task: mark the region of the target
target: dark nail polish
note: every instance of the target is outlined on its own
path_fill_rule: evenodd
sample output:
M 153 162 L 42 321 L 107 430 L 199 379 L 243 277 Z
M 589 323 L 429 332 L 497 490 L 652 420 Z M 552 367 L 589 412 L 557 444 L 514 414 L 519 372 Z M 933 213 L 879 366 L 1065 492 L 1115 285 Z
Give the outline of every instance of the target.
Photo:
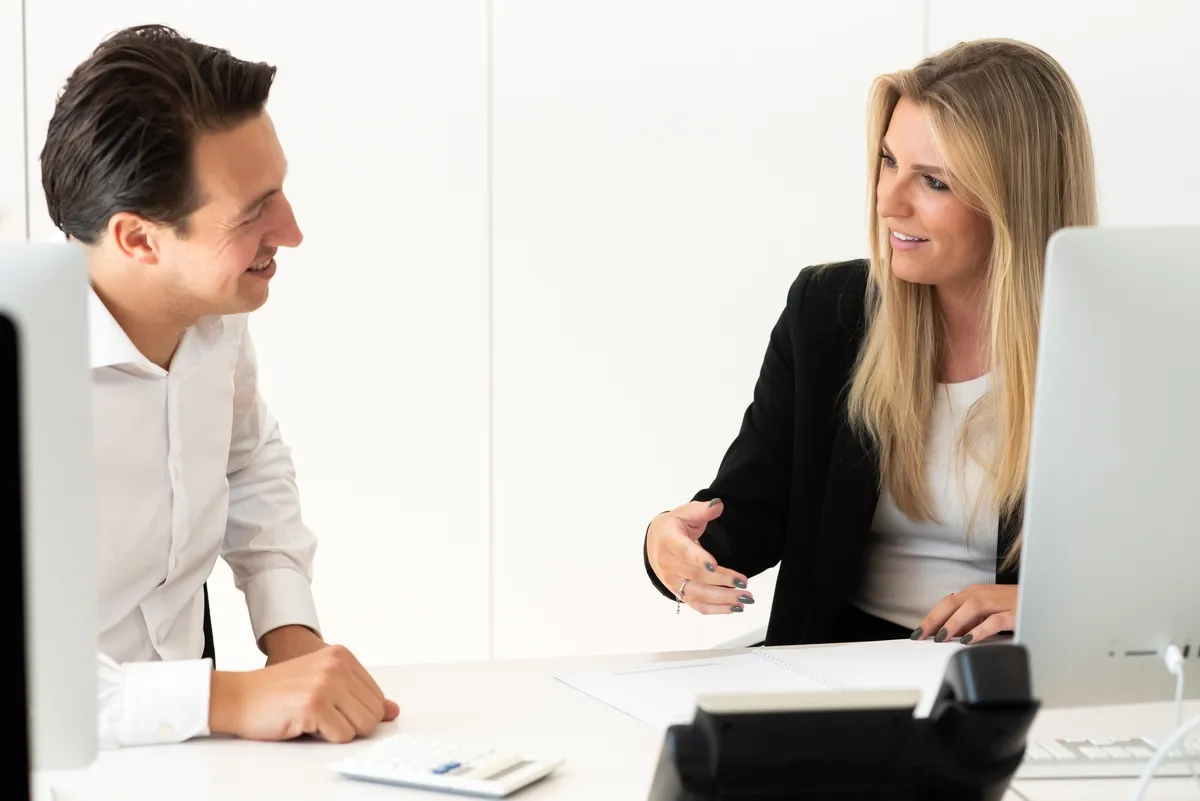
M 944 641 L 949 637 L 948 632 L 946 628 L 942 628 L 938 633 L 935 638 L 935 642 L 940 643 Z
M 741 589 L 746 589 L 747 585 L 746 582 L 741 579 L 734 579 L 734 584 L 736 588 Z
M 961 638 L 960 643 L 963 645 L 968 645 L 973 639 L 973 634 L 969 633 Z
M 710 508 L 717 505 L 722 503 L 721 498 L 714 498 L 709 501 L 709 506 Z
M 708 562 L 705 563 L 705 567 L 709 572 L 713 572 L 715 571 L 715 567 L 712 563 Z
M 744 611 L 742 606 L 740 605 L 735 605 L 731 607 L 732 611 L 736 613 L 739 613 Z
M 752 604 L 756 602 L 751 596 L 745 595 L 740 595 L 738 599 L 740 601 L 747 604 Z
M 924 634 L 923 629 L 919 627 L 915 628 L 910 636 L 910 640 L 917 640 L 921 638 Z

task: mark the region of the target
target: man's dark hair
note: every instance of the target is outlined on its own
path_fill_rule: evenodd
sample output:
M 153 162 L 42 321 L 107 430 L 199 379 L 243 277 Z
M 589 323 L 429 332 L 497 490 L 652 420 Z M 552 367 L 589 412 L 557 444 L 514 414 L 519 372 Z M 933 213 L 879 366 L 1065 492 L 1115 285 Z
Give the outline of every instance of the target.
M 171 224 L 179 233 L 186 233 L 186 218 L 203 203 L 192 169 L 193 144 L 197 134 L 227 130 L 264 110 L 276 72 L 273 66 L 239 60 L 225 50 L 197 43 L 162 25 L 127 28 L 109 37 L 72 73 L 59 96 L 41 155 L 42 181 L 49 213 L 56 226 L 68 236 L 95 245 L 114 213 L 131 212 L 154 222 Z

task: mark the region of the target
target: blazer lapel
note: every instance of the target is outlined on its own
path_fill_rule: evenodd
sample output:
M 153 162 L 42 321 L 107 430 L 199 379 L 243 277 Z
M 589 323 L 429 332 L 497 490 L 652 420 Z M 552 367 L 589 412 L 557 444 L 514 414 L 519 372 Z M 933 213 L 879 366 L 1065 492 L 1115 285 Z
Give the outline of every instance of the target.
M 1001 517 L 998 533 L 996 570 L 997 584 L 1017 584 L 1019 580 L 1019 565 L 1015 564 L 1006 568 L 1004 564 L 1005 557 L 1012 545 L 1017 540 L 1023 524 L 1023 504 L 1018 504 L 1013 513 Z
M 839 426 L 831 452 L 830 466 L 820 522 L 822 531 L 817 540 L 815 583 L 811 621 L 833 621 L 860 584 L 868 540 L 879 497 L 878 463 L 873 451 L 855 434 L 850 425 L 844 423 Z M 824 637 L 833 632 L 805 631 L 807 637 Z

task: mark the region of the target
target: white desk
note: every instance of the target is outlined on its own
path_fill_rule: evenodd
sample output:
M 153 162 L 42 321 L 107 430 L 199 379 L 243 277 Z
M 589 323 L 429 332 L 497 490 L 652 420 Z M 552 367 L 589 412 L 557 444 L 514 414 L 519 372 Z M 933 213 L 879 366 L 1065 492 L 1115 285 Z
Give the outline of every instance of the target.
M 540 661 L 475 663 L 378 668 L 372 671 L 383 688 L 402 708 L 400 720 L 382 727 L 376 737 L 400 729 L 457 738 L 471 735 L 528 752 L 541 751 L 566 756 L 566 764 L 549 779 L 514 796 L 522 801 L 644 801 L 661 748 L 661 734 L 553 679 L 553 673 L 714 655 L 712 651 L 700 652 Z M 203 739 L 177 745 L 133 748 L 102 753 L 92 767 L 83 771 L 51 776 L 56 801 L 261 801 L 269 798 L 290 801 L 399 801 L 403 799 L 449 799 L 454 797 L 339 779 L 326 768 L 329 761 L 362 744 L 332 745 L 308 740 L 280 743 Z M 1113 736 L 1135 734 L 1158 736 L 1172 728 L 1173 706 L 1165 704 L 1150 707 L 1042 713 L 1035 725 L 1034 737 L 1061 735 Z M 1024 782 L 1017 787 L 1029 801 L 1084 799 L 1088 801 L 1129 801 L 1135 784 L 1134 780 Z M 1190 779 L 1156 779 L 1146 801 L 1200 800 L 1200 787 Z

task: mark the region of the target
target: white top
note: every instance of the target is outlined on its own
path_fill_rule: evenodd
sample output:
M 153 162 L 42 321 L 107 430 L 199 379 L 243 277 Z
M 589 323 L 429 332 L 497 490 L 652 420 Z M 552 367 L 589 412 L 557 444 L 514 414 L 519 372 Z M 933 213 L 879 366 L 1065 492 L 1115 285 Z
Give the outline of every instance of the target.
M 299 624 L 320 630 L 310 587 L 315 538 L 302 522 L 290 453 L 258 392 L 256 361 L 245 315 L 205 318 L 186 333 L 167 372 L 144 358 L 93 291 L 89 311 L 99 548 L 99 735 L 101 747 L 180 741 L 207 733 L 211 665 L 203 653 L 203 587 L 220 553 L 245 594 L 255 638 L 283 625 Z
M 995 584 L 998 520 L 985 504 L 977 514 L 976 502 L 984 476 L 982 468 L 959 447 L 959 438 L 969 410 L 988 389 L 989 375 L 963 383 L 938 385 L 926 447 L 926 473 L 935 522 L 913 522 L 898 509 L 890 493 L 884 490 L 876 510 L 866 560 L 866 569 L 855 605 L 864 611 L 907 628 L 915 628 L 925 616 L 944 597 L 975 584 Z

